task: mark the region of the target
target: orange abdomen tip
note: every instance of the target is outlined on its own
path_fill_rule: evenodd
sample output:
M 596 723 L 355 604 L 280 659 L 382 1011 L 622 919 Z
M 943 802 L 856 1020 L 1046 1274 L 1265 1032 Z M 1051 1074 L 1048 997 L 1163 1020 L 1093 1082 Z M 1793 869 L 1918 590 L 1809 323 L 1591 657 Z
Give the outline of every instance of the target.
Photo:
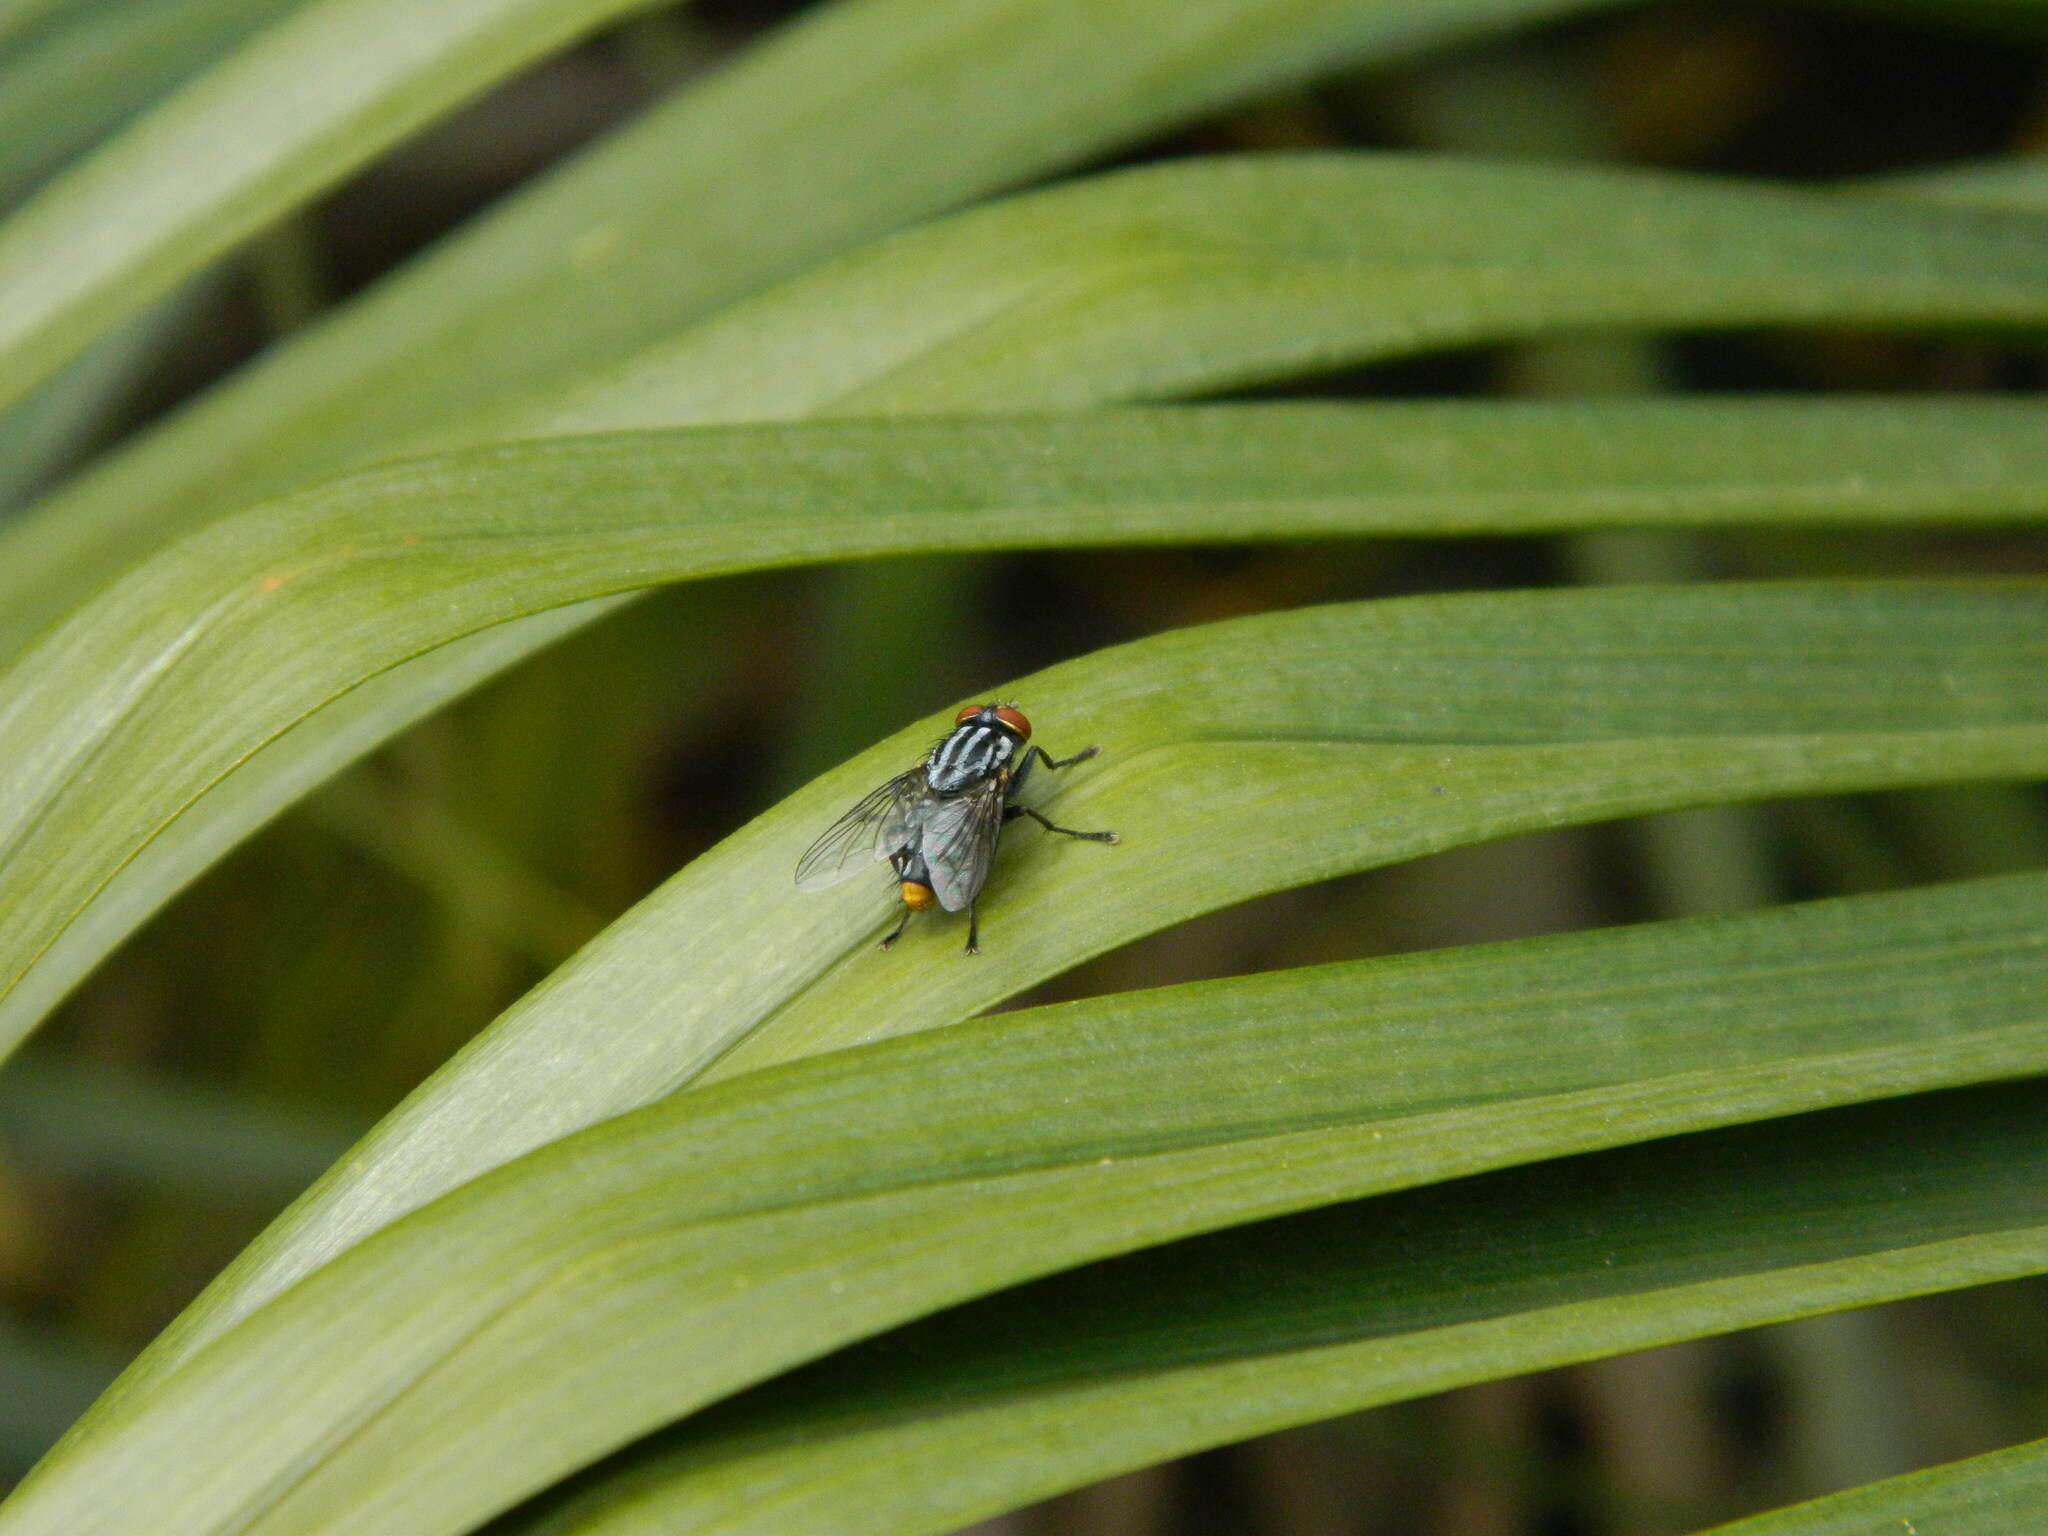
M 906 906 L 915 911 L 927 910 L 936 903 L 936 897 L 932 887 L 913 881 L 903 881 L 900 886 L 901 899 Z

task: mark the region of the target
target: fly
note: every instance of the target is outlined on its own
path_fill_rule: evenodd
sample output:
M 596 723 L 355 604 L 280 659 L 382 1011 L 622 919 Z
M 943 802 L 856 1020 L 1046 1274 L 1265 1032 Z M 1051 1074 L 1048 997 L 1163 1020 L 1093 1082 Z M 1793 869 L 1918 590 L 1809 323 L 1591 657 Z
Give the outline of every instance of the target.
M 892 864 L 904 912 L 880 947 L 891 948 L 914 913 L 934 907 L 970 913 L 965 953 L 979 954 L 976 906 L 1002 826 L 1021 814 L 1052 832 L 1078 839 L 1107 843 L 1119 841 L 1115 832 L 1088 832 L 1057 826 L 1035 809 L 1012 803 L 1037 759 L 1049 770 L 1061 770 L 1097 755 L 1095 745 L 1059 761 L 1028 743 L 1032 727 L 1023 714 L 1005 703 L 963 707 L 951 729 L 916 767 L 873 790 L 828 829 L 800 859 L 795 878 L 798 890 L 817 891 L 833 886 L 884 858 Z

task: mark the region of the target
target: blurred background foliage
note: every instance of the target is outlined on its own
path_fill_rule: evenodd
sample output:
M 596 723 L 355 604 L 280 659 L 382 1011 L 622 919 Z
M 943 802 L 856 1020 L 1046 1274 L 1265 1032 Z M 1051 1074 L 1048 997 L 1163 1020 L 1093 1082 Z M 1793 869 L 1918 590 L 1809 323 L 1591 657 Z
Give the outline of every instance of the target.
M 94 977 L 0 1080 L 0 1474 L 10 1482 L 286 1199 L 464 1040 L 666 875 L 824 767 L 946 700 L 1099 646 L 1197 621 L 1316 602 L 1429 591 L 1731 576 L 2048 572 L 2048 539 L 2036 534 L 1854 531 L 1325 544 L 923 559 L 692 584 L 628 607 L 445 711 L 288 813 L 198 882 Z M 2025 1281 L 1473 1388 L 1229 1448 L 1074 1494 L 997 1523 L 1020 1533 L 1644 1533 L 1672 1531 L 2013 1442 L 2048 1429 L 2048 1286 Z M 1114 163 L 1229 150 L 1407 146 L 1659 166 L 1813 183 L 2048 149 L 2048 23 L 2031 5 L 1821 7 L 1669 1 L 1568 22 L 1410 66 L 1321 81 L 1148 143 Z M 1887 887 L 2048 864 L 2048 807 L 2037 790 L 1976 787 L 1704 811 L 1521 838 L 1266 898 L 1171 929 L 1089 963 L 1026 1000 Z M 17 507 L 74 463 L 166 410 L 802 5 L 707 0 L 643 13 L 520 75 L 409 141 L 238 253 L 95 356 L 121 382 L 101 411 L 11 417 L 0 489 Z M 1345 397 L 1634 393 L 1667 389 L 1887 391 L 2040 387 L 2041 356 L 1984 342 L 1808 332 L 1653 340 L 1599 338 L 1475 350 L 1343 373 L 1269 394 Z M 95 0 L 51 0 L 0 17 L 0 201 L 9 205 L 220 47 L 286 8 L 277 0 L 217 5 L 217 35 L 118 59 L 95 45 Z M 34 157 L 6 153 L 8 114 L 49 112 L 72 111 Z

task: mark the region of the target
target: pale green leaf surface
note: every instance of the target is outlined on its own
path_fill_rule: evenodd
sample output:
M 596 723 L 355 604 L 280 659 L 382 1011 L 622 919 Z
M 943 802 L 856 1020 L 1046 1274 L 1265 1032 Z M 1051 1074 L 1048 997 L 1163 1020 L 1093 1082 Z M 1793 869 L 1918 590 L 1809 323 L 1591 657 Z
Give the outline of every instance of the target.
M 114 948 L 203 870 L 281 810 L 422 717 L 430 705 L 422 700 L 414 663 L 372 676 L 297 726 L 288 727 L 180 812 L 168 829 L 139 847 L 62 930 L 20 984 L 14 1001 L 24 1018 L 41 1017 Z M 436 704 L 490 678 L 615 605 L 619 599 L 598 599 L 512 620 L 450 643 L 431 653 Z
M 1765 771 L 1752 772 L 1750 779 L 1742 781 L 1749 787 L 1739 788 L 1736 792 L 1757 792 L 1755 786 L 1762 782 L 1766 788 L 1792 783 L 1804 785 L 1817 779 L 1824 782 L 1841 782 L 1843 773 L 1850 775 L 1845 782 L 1865 782 L 1854 775 L 1870 772 L 1868 759 L 1874 755 L 1885 759 L 1882 773 L 2001 773 L 2023 771 L 2038 771 L 2035 756 L 2036 749 L 2032 743 L 2018 741 L 2014 732 L 2007 730 L 1986 731 L 1983 740 L 1947 743 L 1948 756 L 1937 753 L 1930 757 L 1924 754 L 1914 763 L 1912 753 L 1894 750 L 1899 743 L 1869 737 L 1860 742 L 1861 755 L 1852 753 L 1816 770 L 1816 757 L 1809 755 L 1792 768 L 1781 762 L 1770 763 Z M 1253 799 L 1261 792 L 1270 792 L 1274 804 L 1262 814 L 1277 818 L 1280 807 L 1298 798 L 1312 804 L 1312 797 L 1301 795 L 1299 782 L 1289 779 L 1287 771 L 1270 775 L 1265 771 L 1269 764 L 1262 762 L 1254 765 L 1254 771 L 1248 776 L 1252 781 Z M 2013 487 L 2009 481 L 1974 510 L 1966 506 L 1961 516 L 2011 515 L 2015 508 L 1998 498 L 2012 496 Z M 1875 497 L 1868 496 L 1868 486 L 1857 484 L 1846 487 L 1847 502 L 1860 504 L 1859 499 L 1883 507 L 1876 515 L 1911 516 L 1911 512 L 1903 510 L 1895 503 L 1886 503 L 1882 488 Z M 454 595 L 449 604 L 450 609 L 458 609 L 471 595 L 464 585 L 464 579 L 453 576 L 453 562 L 449 562 L 449 584 L 445 587 L 436 587 L 429 581 L 430 602 Z M 321 1474 L 316 1476 L 304 1491 L 291 1496 L 303 1501 L 298 1507 L 301 1511 L 317 1509 L 322 1499 L 337 1495 L 336 1490 L 340 1485 L 331 1481 L 323 1486 L 320 1480 Z M 484 657 L 492 640 L 502 637 L 502 631 L 488 630 L 476 632 L 466 644 L 474 657 Z M 1689 510 L 1680 510 L 1678 516 L 1710 516 L 1719 514 L 1699 510 L 1712 498 L 1700 494 L 1698 487 L 1688 487 L 1696 499 Z M 381 601 L 414 600 L 418 594 L 399 582 L 381 594 Z M 191 642 L 191 649 L 204 655 L 213 639 L 209 633 L 181 637 Z M 1882 1080 L 1890 1086 L 1875 1091 L 1900 1092 L 1900 1082 L 1918 1085 L 1928 1080 L 1890 1077 Z M 479 623 L 478 615 L 485 610 L 485 605 L 458 612 L 455 617 L 462 624 Z M 1830 488 L 1827 494 L 1835 499 L 1831 515 L 1843 515 L 1840 510 L 1841 499 L 1845 493 L 1844 486 L 1838 485 Z M 1307 777 L 1317 773 L 1328 774 L 1329 760 L 1325 759 L 1308 765 L 1302 776 Z M 1227 778 L 1219 778 L 1212 793 L 1227 793 L 1240 788 L 1239 784 Z M 1567 804 L 1561 807 L 1551 806 L 1550 811 L 1568 816 L 1583 813 L 1583 808 Z M 521 621 L 539 626 L 553 623 L 553 616 L 543 613 L 531 620 Z M 110 755 L 118 770 L 122 756 L 121 742 L 116 741 Z M 233 663 L 232 659 L 216 675 L 216 681 L 233 676 Z M 558 590 L 543 593 L 544 601 L 563 601 Z M 363 624 L 369 625 L 377 616 L 366 609 L 361 610 Z M 1944 671 L 1939 680 L 1945 686 L 1954 682 L 1955 674 Z M 1451 835 L 1458 836 L 1469 835 L 1470 827 L 1453 827 Z M 593 580 L 591 572 L 587 569 L 576 574 L 576 580 Z M 274 571 L 252 572 L 253 578 L 260 584 L 264 575 L 276 574 Z M 648 558 L 647 551 L 643 550 L 631 557 L 644 563 Z M 353 638 L 352 633 L 345 625 L 337 631 L 346 639 Z M 1737 497 L 1739 501 L 1742 494 L 1755 495 L 1755 487 L 1744 487 Z M 1639 486 L 1624 493 L 1641 498 L 1643 493 Z M 800 1027 L 793 1036 L 801 1045 L 806 1043 Z M 616 547 L 606 552 L 607 557 L 622 555 L 622 549 Z M 1670 515 L 1670 502 L 1664 502 L 1659 509 L 1665 515 Z M 1604 770 L 1618 777 L 1622 771 L 1617 765 Z M 482 489 L 488 493 L 490 487 L 487 476 L 481 478 Z M 394 712 L 403 707 L 394 697 L 390 702 Z M 1669 793 L 1669 788 L 1652 785 L 1656 793 Z M 1201 763 L 1197 760 L 1193 771 L 1198 778 L 1202 770 Z M 2003 473 L 2006 467 L 2002 463 L 1991 478 Z M 1727 792 L 1729 780 L 1721 781 L 1721 792 Z M 188 676 L 175 667 L 171 670 L 180 678 Z M 1594 755 L 1596 771 L 1601 771 L 1597 751 Z M 149 849 L 154 847 L 146 840 L 136 845 Z M 1997 503 L 1997 510 L 1987 513 L 1985 507 Z M 172 794 L 163 802 L 169 804 L 177 792 L 174 787 Z M 1399 767 L 1398 759 L 1388 759 L 1392 766 Z M 174 763 L 173 768 L 183 768 L 190 765 Z M 229 762 L 239 760 L 223 757 L 218 761 Z M 735 1064 L 743 1064 L 746 1058 L 742 1055 Z M 1890 446 L 1895 452 L 1899 445 L 1894 441 Z M 1927 729 L 1916 723 L 1911 729 Z M 1843 746 L 1841 742 L 1830 742 L 1830 746 Z M 1810 470 L 1813 466 L 1809 460 L 1804 467 Z M 614 580 L 617 567 L 614 574 L 603 579 Z M 59 807 L 59 815 L 65 814 L 65 808 Z M 1920 746 L 1924 743 L 1914 742 L 1910 746 Z M 1141 783 L 1140 791 L 1149 793 Z M 331 609 L 327 616 L 331 619 L 334 613 Z M 555 610 L 560 615 L 568 610 Z M 1780 777 L 1772 778 L 1774 772 L 1779 773 Z M 1753 771 L 1757 765 L 1753 763 L 1749 766 Z M 73 805 L 69 810 L 75 811 L 79 808 Z M 2032 510 L 2030 505 L 2020 510 Z M 1852 511 L 1845 515 L 1859 515 Z M 609 586 L 599 590 L 613 590 Z M 1967 679 L 1962 685 L 1968 689 Z M 1991 737 L 2002 738 L 1992 742 Z M 1325 744 L 1311 743 L 1317 747 Z M 403 1433 L 394 1429 L 393 1434 Z M 260 631 L 255 638 L 261 639 Z M 1741 779 L 1739 772 L 1734 778 Z M 1675 782 L 1676 774 L 1670 776 Z
M 2048 1442 L 2037 1441 L 1999 1452 L 1888 1479 L 1796 1506 L 1717 1527 L 1702 1536 L 2001 1536 L 2048 1527 Z
M 236 243 L 436 116 L 526 62 L 639 2 L 628 0 L 306 0 L 45 187 L 0 226 L 0 407 L 13 402 L 113 324 L 148 304 Z
M 1120 830 L 1122 845 L 1031 844 L 1028 831 L 1004 850 L 983 912 L 985 954 L 962 960 L 958 923 L 924 922 L 888 956 L 868 944 L 888 917 L 884 879 L 801 897 L 788 879 L 802 848 L 864 790 L 914 761 L 938 727 L 927 721 L 826 775 L 701 858 L 594 941 L 413 1096 L 240 1260 L 158 1347 L 160 1367 L 379 1225 L 522 1151 L 714 1073 L 962 1019 L 1075 962 L 1172 922 L 1270 890 L 1516 831 L 1737 798 L 1957 779 L 2037 776 L 2048 769 L 2048 597 L 2032 583 L 1978 587 L 1763 587 L 1492 595 L 1350 606 L 1255 618 L 1164 635 L 1062 665 L 1012 688 L 1056 752 L 1099 741 L 1105 755 L 1055 786 L 1064 823 Z M 1227 822 L 1233 858 L 1193 860 Z
M 639 421 L 633 391 L 657 386 L 672 417 L 741 412 L 1018 408 L 1225 383 L 1319 361 L 1602 313 L 1623 293 L 1635 321 L 1809 315 L 1823 302 L 1870 305 L 1896 321 L 2039 316 L 2039 269 L 2024 224 L 1844 212 L 1831 200 L 1662 178 L 1504 168 L 1387 157 L 1281 157 L 1159 168 L 1027 198 L 908 237 L 747 307 L 739 323 L 719 321 L 555 410 L 520 420 L 521 432 Z M 23 1006 L 39 1012 L 148 912 L 248 828 L 377 740 L 574 623 L 567 613 L 419 659 L 328 708 L 319 727 L 288 732 L 192 809 L 176 838 L 151 843 L 46 955 Z M 63 497 L 9 545 L 0 631 L 19 639 L 63 607 L 74 584 L 98 584 L 110 536 L 123 551 L 141 530 Z M 1462 210 L 1508 200 L 1526 205 L 1542 240 L 1490 235 Z M 1465 237 L 1461 267 L 1436 266 L 1422 205 Z M 1984 451 L 1919 442 L 1895 444 L 1899 461 L 1952 462 Z M 1609 226 L 1589 203 L 1608 193 L 1633 202 L 1637 218 Z M 1580 265 L 1545 278 L 1537 252 L 1566 241 Z M 1967 510 L 1938 491 L 1925 515 Z M 153 504 L 141 495 L 128 510 L 147 517 Z M 1582 229 L 1609 231 L 1597 250 Z
M 75 533 L 90 525 L 127 550 L 380 452 L 440 422 L 639 349 L 727 302 L 873 237 L 1243 95 L 1355 59 L 1400 57 L 1457 38 L 1601 4 L 1608 0 L 847 0 L 817 9 L 504 205 L 494 214 L 240 374 L 84 480 L 52 508 Z M 47 589 L 20 548 L 0 559 L 0 615 Z
M 1093 1479 L 1253 1434 L 1463 1382 L 1894 1293 L 1899 1271 L 1763 1277 L 1748 1242 L 1789 1215 L 1759 1206 L 1813 1207 L 1810 1120 L 1786 1134 L 1797 1150 L 1772 1172 L 1763 1202 L 1754 1171 L 1718 1192 L 1719 1219 L 1693 1205 L 1694 1273 L 1615 1281 L 1640 1258 L 1642 1220 L 1616 1224 L 1560 1200 L 1548 1168 L 1520 1179 L 1540 1217 L 1491 1215 L 1445 1248 L 1405 1244 L 1374 1206 L 1178 1247 L 992 1298 L 762 1390 L 602 1469 L 596 1485 L 530 1528 L 531 1536 L 633 1536 L 650 1531 L 934 1534 Z M 1351 1018 L 1371 1019 L 1391 1085 L 1386 1112 L 1427 1112 L 1457 1095 L 1553 1091 L 1607 1076 L 1755 1066 L 1758 1047 L 1851 1048 L 1899 1038 L 1889 1009 L 1939 1032 L 1960 1026 L 1955 1007 L 2019 1019 L 2037 1007 L 2048 877 L 2031 874 L 1961 886 L 1134 993 L 1025 1015 L 1100 1024 L 1106 1053 L 1141 1021 L 1227 1019 L 1232 1041 L 1278 1007 L 1307 1038 L 1359 978 L 1373 978 L 1367 999 L 1351 993 Z M 1960 1285 L 1979 1278 L 1998 1241 L 1914 1261 Z M 1751 1275 L 1735 1286 L 1709 1282 L 1705 1252 L 1734 1231 Z M 1203 1043 L 1221 1079 L 1256 1079 L 1259 1070 L 1224 1040 Z M 1955 1240 L 1955 1231 L 1895 1227 L 1900 1246 Z M 1893 1128 L 1923 1120 L 1927 1099 L 1881 1111 Z M 1502 1268 L 1523 1272 L 1513 1302 L 1502 1303 Z M 1652 1176 L 1634 1172 L 1627 1183 L 1655 1200 Z M 1431 1207 L 1459 1202 L 1457 1188 L 1429 1194 Z M 1424 1217 L 1436 1232 L 1458 1226 L 1439 1212 Z M 1683 1179 L 1666 1194 L 1684 1206 Z
M 318 709 L 414 656 L 509 620 L 657 582 L 736 569 L 901 551 L 1372 532 L 1445 533 L 1756 519 L 1996 519 L 2048 510 L 2048 437 L 2027 405 L 1776 402 L 1573 406 L 1220 407 L 1029 419 L 736 427 L 534 442 L 369 470 L 196 534 L 103 593 L 0 681 L 0 735 L 15 745 L 0 771 L 0 971 L 11 993 L 0 1014 L 15 1040 L 170 883 L 120 890 L 107 918 L 65 942 L 80 913 L 199 796 Z M 193 848 L 211 852 L 255 798 L 210 808 Z M 387 692 L 339 722 L 353 744 L 389 720 Z M 166 849 L 151 876 L 190 872 Z
M 1885 196 L 1909 197 L 1932 203 L 1945 203 L 2040 213 L 2048 212 L 2048 154 L 1950 166 L 1859 183 L 1860 190 Z
M 665 1101 L 530 1154 L 369 1239 L 171 1373 L 100 1414 L 0 1516 L 0 1531 L 304 1531 L 454 1532 L 642 1432 L 840 1343 L 1018 1280 L 1209 1229 L 1560 1154 L 2038 1070 L 2048 1058 L 2048 1021 L 2040 1020 L 2039 880 L 1624 933 L 1591 935 L 1090 1001 L 836 1053 Z M 1659 1236 L 1710 1247 L 1721 1277 L 1863 1256 L 1894 1286 L 1956 1284 L 1955 1244 L 1971 1250 L 1972 1276 L 2048 1264 L 2039 1163 L 2048 1124 L 2032 1091 L 2023 1116 L 1995 1097 L 1966 1123 L 2004 1151 L 2002 1183 L 1967 1175 L 1982 1150 L 1966 1132 L 1944 1158 L 1927 1154 L 1938 1112 L 1835 1171 L 1820 1128 L 1772 1156 L 1781 1191 L 1740 1239 L 1704 1220 L 1681 1188 L 1664 1200 L 1666 1234 L 1614 1219 L 1581 1224 L 1578 1247 L 1604 1253 L 1609 1290 L 1698 1277 L 1701 1256 L 1663 1252 Z M 1409 1307 L 1472 1307 L 1471 1286 L 1438 1292 L 1439 1267 L 1399 1262 Z M 1594 1037 L 1585 1056 L 1559 1048 L 1568 1018 Z M 1557 1282 L 1538 1263 L 1519 1306 Z
M 1147 167 L 1014 199 L 885 241 L 721 315 L 566 391 L 464 428 L 458 440 L 827 414 L 877 416 L 927 410 L 999 384 L 1012 409 L 1072 409 L 1111 397 L 1163 398 L 1451 346 L 1562 330 L 1730 327 L 1822 321 L 1830 325 L 2044 327 L 2048 219 L 2026 213 L 1981 215 L 1676 176 L 1401 155 L 1328 154 L 1212 159 Z
M 1145 168 L 1014 199 L 883 243 L 751 301 L 567 390 L 412 436 L 407 447 L 452 447 L 517 437 L 797 416 L 1052 409 L 1191 393 L 1438 347 L 1562 330 L 1801 323 L 2042 328 L 2048 324 L 2048 218 L 1722 184 L 1695 178 L 1399 156 L 1310 155 L 1208 160 Z M 90 481 L 54 502 L 11 537 L 0 640 L 25 636 L 207 509 L 197 502 L 167 516 L 159 487 L 111 501 Z
M 2030 1090 L 1905 1102 L 1555 1163 L 1174 1245 L 989 1299 L 765 1387 L 603 1470 L 579 1498 L 508 1527 L 522 1536 L 643 1536 L 686 1529 L 701 1536 L 928 1536 L 1134 1466 L 1333 1415 L 1538 1369 L 1862 1305 L 2038 1272 L 2048 1258 L 2048 1231 L 2007 1158 L 2039 1177 L 2041 1093 Z M 1924 1527 L 1919 1536 L 2031 1529 L 1992 1520 L 1983 1525 Z
M 34 181 L 90 145 L 200 67 L 296 5 L 300 0 L 126 0 L 78 7 L 17 51 L 0 56 L 0 204 L 12 203 Z

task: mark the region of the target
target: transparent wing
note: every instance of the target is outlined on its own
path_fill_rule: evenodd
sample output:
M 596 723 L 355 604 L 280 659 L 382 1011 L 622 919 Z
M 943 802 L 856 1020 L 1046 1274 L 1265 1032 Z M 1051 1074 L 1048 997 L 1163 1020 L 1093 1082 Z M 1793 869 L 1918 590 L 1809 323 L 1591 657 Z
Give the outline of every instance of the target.
M 912 838 L 911 811 L 924 794 L 925 774 L 921 765 L 890 780 L 863 798 L 819 837 L 798 862 L 795 875 L 796 888 L 804 892 L 818 891 L 840 883 L 904 847 Z
M 1005 799 L 1005 778 L 999 775 L 952 799 L 925 802 L 914 817 L 918 846 L 931 872 L 933 889 L 945 910 L 958 911 L 968 907 L 975 899 L 986 878 L 1003 819 Z

